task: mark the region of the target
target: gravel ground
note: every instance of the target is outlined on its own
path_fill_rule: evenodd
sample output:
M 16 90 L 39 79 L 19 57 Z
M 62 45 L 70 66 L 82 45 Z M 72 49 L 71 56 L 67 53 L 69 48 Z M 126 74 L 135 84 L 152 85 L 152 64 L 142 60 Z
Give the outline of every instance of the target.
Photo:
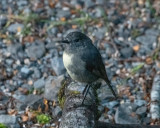
M 64 47 L 57 44 L 56 40 L 65 37 L 70 31 L 80 31 L 86 33 L 93 41 L 96 47 L 99 49 L 105 64 L 107 73 L 114 87 L 117 91 L 120 101 L 110 100 L 112 94 L 102 81 L 102 87 L 98 91 L 98 96 L 100 100 L 99 110 L 101 113 L 100 121 L 112 123 L 129 124 L 133 123 L 137 124 L 160 125 L 160 113 L 156 113 L 157 115 L 153 117 L 153 111 L 160 110 L 159 106 L 151 111 L 150 110 L 151 99 L 150 94 L 154 82 L 154 78 L 159 82 L 160 66 L 160 0 L 123 0 L 119 1 L 113 0 L 68 0 L 64 1 L 60 0 L 1 0 L 0 3 L 0 125 L 5 125 L 12 128 L 27 127 L 33 128 L 38 127 L 46 128 L 49 127 L 56 128 L 61 120 L 62 110 L 58 105 L 57 94 L 61 84 L 65 78 L 66 74 L 62 59 L 62 55 Z M 159 105 L 160 96 L 157 101 Z

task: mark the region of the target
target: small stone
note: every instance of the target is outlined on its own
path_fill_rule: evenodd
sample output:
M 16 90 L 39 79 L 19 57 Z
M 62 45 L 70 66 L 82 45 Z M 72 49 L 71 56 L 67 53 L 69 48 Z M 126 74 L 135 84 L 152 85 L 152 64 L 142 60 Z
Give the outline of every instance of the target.
M 0 110 L 0 115 L 6 114 L 6 110 Z
M 153 35 L 142 35 L 144 36 L 140 36 L 136 38 L 136 42 L 137 41 L 143 44 L 144 45 L 145 45 L 150 48 L 152 48 L 152 45 L 155 41 L 156 43 L 157 36 Z
M 69 10 L 64 10 L 61 9 L 57 10 L 57 17 L 62 18 L 64 17 L 69 18 L 70 16 L 71 15 Z
M 27 47 L 26 51 L 28 56 L 29 57 L 33 59 L 38 59 L 42 57 L 45 53 L 46 49 L 45 51 L 45 46 L 43 42 L 37 41 L 31 44 L 31 45 Z
M 64 78 L 64 75 L 59 76 L 54 77 L 52 76 L 48 77 L 48 79 L 46 81 L 45 87 L 44 98 L 46 98 L 48 100 L 53 101 L 57 101 L 58 100 L 58 96 L 57 98 L 59 90 L 61 86 L 61 83 Z
M 54 117 L 61 116 L 62 112 L 62 109 L 58 106 L 57 106 L 52 110 L 52 114 Z
M 40 79 L 34 82 L 34 88 L 37 89 L 43 88 L 45 86 L 45 82 L 44 79 Z
M 7 59 L 5 60 L 7 64 L 8 65 L 12 65 L 14 61 L 13 59 Z
M 0 28 L 4 27 L 6 25 L 7 21 L 7 17 L 2 15 L 0 15 Z
M 57 75 L 61 75 L 65 73 L 65 68 L 63 62 L 62 57 L 56 57 L 58 56 L 54 57 L 55 58 L 51 59 L 51 65 L 56 74 Z
M 28 78 L 29 75 L 33 73 L 32 72 L 28 67 L 22 67 L 21 70 L 21 77 L 24 78 Z
M 94 5 L 94 2 L 91 0 L 85 0 L 84 3 L 86 8 L 88 8 Z
M 130 47 L 125 47 L 127 48 L 122 48 L 120 51 L 122 57 L 124 58 L 128 58 L 132 56 L 133 54 L 133 49 Z
M 6 115 L 0 115 L 0 123 L 7 124 L 15 124 L 17 121 L 17 117 L 16 116 Z
M 17 102 L 17 108 L 20 110 L 25 110 L 27 106 L 34 110 L 38 110 L 39 106 L 43 111 L 44 107 L 43 98 L 41 96 L 37 95 L 29 94 L 31 95 L 27 95 L 23 102 Z
M 18 1 L 17 4 L 19 6 L 24 6 L 28 4 L 28 1 L 26 0 L 20 0 L 22 1 Z
M 99 119 L 100 122 L 110 123 L 109 118 L 108 120 L 104 114 L 103 113 Z
M 137 116 L 131 116 L 131 115 L 133 111 L 130 105 L 131 104 L 125 103 L 121 105 L 120 105 L 116 111 L 115 118 L 115 122 L 119 124 L 139 124 L 140 122 L 140 121 Z
M 8 52 L 12 55 L 11 56 L 15 58 L 15 56 L 21 57 L 25 56 L 24 55 L 23 56 L 24 52 L 21 44 L 20 43 L 16 43 L 11 45 L 7 48 Z
M 15 24 L 11 24 L 8 28 L 8 31 L 12 33 L 17 33 L 18 31 L 23 29 L 24 27 L 24 25 L 19 23 L 13 23 Z
M 37 68 L 36 67 L 33 69 L 33 73 L 34 72 L 32 76 L 33 76 L 33 78 L 39 79 L 42 75 L 41 71 Z
M 144 105 L 146 105 L 146 101 L 144 100 L 135 100 L 134 103 L 135 104 L 140 107 Z
M 93 35 L 97 38 L 95 39 L 100 39 L 104 38 L 105 32 L 106 34 L 106 29 L 103 27 L 96 29 L 93 33 Z
M 151 118 L 150 117 L 146 117 L 144 118 L 143 119 L 143 124 L 148 125 L 151 123 Z
M 99 18 L 102 17 L 104 12 L 103 11 L 101 8 L 95 8 L 95 17 Z
M 141 106 L 143 107 L 139 107 L 136 111 L 136 115 L 137 114 L 141 116 L 144 116 L 146 114 L 147 108 L 146 106 Z
M 146 30 L 145 34 L 148 35 L 153 35 L 158 36 L 160 33 L 160 31 L 156 29 L 151 28 L 151 29 Z
M 109 102 L 102 105 L 108 108 L 111 109 L 112 109 L 120 103 L 117 101 L 113 101 Z

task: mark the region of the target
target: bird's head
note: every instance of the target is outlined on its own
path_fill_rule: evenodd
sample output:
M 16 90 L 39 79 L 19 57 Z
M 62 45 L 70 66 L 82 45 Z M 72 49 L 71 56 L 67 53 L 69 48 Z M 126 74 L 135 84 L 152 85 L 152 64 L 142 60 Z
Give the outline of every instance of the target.
M 72 45 L 72 44 L 79 45 L 83 44 L 86 43 L 84 44 L 92 42 L 91 39 L 84 34 L 80 32 L 72 32 L 68 34 L 64 39 L 63 41 L 62 39 L 62 43 L 66 43 Z

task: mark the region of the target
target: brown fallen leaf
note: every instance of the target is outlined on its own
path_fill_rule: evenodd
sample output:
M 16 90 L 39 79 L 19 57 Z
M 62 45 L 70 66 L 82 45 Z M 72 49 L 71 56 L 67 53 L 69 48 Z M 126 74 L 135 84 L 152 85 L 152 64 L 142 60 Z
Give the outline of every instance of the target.
M 145 60 L 148 65 L 152 64 L 153 63 L 153 59 L 151 57 L 147 57 L 146 60 Z
M 9 115 L 16 115 L 17 114 L 17 110 L 13 109 L 9 109 L 8 112 Z
M 77 25 L 72 25 L 72 29 L 76 29 L 77 27 Z
M 22 115 L 21 117 L 23 122 L 24 122 L 28 121 L 29 117 L 26 115 Z
M 65 17 L 61 17 L 60 20 L 62 21 L 66 21 L 66 18 Z
M 140 47 L 140 45 L 135 45 L 134 47 L 133 45 L 133 49 L 135 52 L 139 51 Z

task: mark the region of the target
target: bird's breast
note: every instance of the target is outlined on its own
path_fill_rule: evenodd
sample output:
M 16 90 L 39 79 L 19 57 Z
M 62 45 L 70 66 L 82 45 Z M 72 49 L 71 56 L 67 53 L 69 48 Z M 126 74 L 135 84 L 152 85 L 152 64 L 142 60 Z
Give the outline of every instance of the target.
M 66 68 L 71 65 L 72 65 L 73 54 L 72 56 L 72 54 L 69 54 L 65 52 L 63 54 L 63 61 L 64 65 Z

